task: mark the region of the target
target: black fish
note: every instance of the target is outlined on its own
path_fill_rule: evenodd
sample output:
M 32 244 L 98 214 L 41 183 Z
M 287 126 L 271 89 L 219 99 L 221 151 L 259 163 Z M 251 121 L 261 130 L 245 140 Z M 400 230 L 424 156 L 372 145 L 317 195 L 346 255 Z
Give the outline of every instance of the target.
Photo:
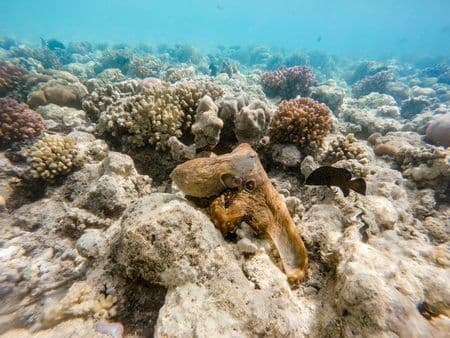
M 213 63 L 212 63 L 209 65 L 210 75 L 214 77 L 217 76 L 218 72 L 218 67 Z
M 352 176 L 351 172 L 345 169 L 328 166 L 323 166 L 315 170 L 310 174 L 306 180 L 306 185 L 317 185 L 336 186 L 340 188 L 345 196 L 348 196 L 349 192 L 349 188 L 363 195 L 367 194 L 366 193 L 366 181 L 362 178 L 358 178 L 351 180 Z
M 46 40 L 41 37 L 41 43 L 42 47 L 47 48 L 52 51 L 60 49 L 65 49 L 65 45 L 63 43 L 56 39 L 51 38 L 53 39 Z

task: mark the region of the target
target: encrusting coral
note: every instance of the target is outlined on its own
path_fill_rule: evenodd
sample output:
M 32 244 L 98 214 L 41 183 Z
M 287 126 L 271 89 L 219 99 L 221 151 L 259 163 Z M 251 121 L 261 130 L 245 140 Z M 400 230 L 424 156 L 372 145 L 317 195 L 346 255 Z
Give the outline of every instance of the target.
M 0 144 L 8 144 L 15 141 L 20 141 L 34 138 L 38 136 L 46 127 L 44 120 L 38 113 L 31 109 L 25 103 L 20 103 L 13 99 L 5 98 L 0 98 Z
M 29 150 L 28 163 L 30 167 L 30 173 L 33 178 L 40 178 L 46 180 L 51 180 L 58 176 L 65 175 L 71 172 L 76 164 L 77 149 L 76 146 L 75 141 L 72 137 L 55 135 L 48 135 L 34 144 Z
M 277 71 L 264 73 L 261 77 L 261 82 L 264 90 L 268 96 L 280 96 L 285 99 L 295 98 L 298 94 L 304 96 L 308 94 L 310 88 L 314 82 L 314 75 L 310 68 L 303 66 L 294 66 L 296 67 L 282 68 Z
M 293 143 L 302 148 L 310 146 L 320 146 L 325 138 L 331 130 L 332 124 L 331 111 L 326 105 L 308 98 L 300 98 L 295 100 L 283 101 L 279 104 L 278 108 L 270 122 L 268 131 L 271 143 Z
M 292 285 L 297 285 L 305 275 L 308 262 L 307 251 L 297 231 L 283 198 L 273 186 L 259 160 L 257 154 L 249 144 L 242 143 L 229 154 L 208 158 L 199 158 L 188 161 L 175 168 L 171 175 L 174 182 L 185 194 L 203 198 L 210 197 L 220 194 L 220 196 L 215 198 L 210 205 L 211 218 L 218 229 L 225 235 L 232 231 L 243 221 L 249 224 L 256 233 L 270 238 L 277 249 L 282 261 L 284 269 L 289 281 Z

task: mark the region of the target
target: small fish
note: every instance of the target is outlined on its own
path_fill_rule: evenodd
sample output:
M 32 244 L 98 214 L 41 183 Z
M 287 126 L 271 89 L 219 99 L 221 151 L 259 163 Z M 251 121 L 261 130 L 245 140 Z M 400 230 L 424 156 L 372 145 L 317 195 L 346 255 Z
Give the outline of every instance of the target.
M 218 67 L 213 63 L 212 63 L 209 65 L 210 75 L 214 77 L 217 76 L 218 72 Z
M 351 180 L 352 176 L 351 172 L 345 169 L 328 166 L 322 166 L 315 170 L 310 174 L 306 180 L 306 185 L 317 185 L 336 186 L 340 188 L 345 196 L 348 196 L 350 188 L 351 189 L 363 195 L 367 194 L 366 193 L 366 181 L 362 178 L 358 178 Z
M 317 42 L 321 42 L 322 38 L 322 37 L 323 36 L 319 35 L 316 40 Z

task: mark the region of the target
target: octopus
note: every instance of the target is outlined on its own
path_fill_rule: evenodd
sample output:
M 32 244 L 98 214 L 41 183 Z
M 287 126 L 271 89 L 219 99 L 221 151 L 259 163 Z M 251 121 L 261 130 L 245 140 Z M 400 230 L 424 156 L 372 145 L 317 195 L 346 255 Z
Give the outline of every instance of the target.
M 273 186 L 256 153 L 249 144 L 242 143 L 230 153 L 214 157 L 192 159 L 176 167 L 171 174 L 172 181 L 187 195 L 196 198 L 208 199 L 211 220 L 224 236 L 235 230 L 244 220 L 259 236 L 268 238 L 272 241 L 280 256 L 284 271 L 290 284 L 294 287 L 298 285 L 305 276 L 308 263 L 307 251 L 291 217 L 283 198 Z

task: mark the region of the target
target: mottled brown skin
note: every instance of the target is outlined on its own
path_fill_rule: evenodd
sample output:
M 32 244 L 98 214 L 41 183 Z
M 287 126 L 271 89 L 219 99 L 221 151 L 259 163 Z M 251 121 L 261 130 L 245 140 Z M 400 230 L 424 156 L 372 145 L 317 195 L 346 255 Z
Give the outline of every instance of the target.
M 216 227 L 225 235 L 236 228 L 242 221 L 246 221 L 254 230 L 259 235 L 270 237 L 278 251 L 282 261 L 284 270 L 291 285 L 297 286 L 305 275 L 308 262 L 307 252 L 282 197 L 272 185 L 254 150 L 247 144 L 241 144 L 231 153 L 213 158 L 197 159 L 189 161 L 181 165 L 181 170 L 177 167 L 171 175 L 177 185 L 188 195 L 195 193 L 197 197 L 209 197 L 219 195 L 212 202 L 210 206 L 211 217 Z M 228 179 L 230 174 L 233 179 L 230 184 Z M 185 171 L 189 169 L 189 176 Z

